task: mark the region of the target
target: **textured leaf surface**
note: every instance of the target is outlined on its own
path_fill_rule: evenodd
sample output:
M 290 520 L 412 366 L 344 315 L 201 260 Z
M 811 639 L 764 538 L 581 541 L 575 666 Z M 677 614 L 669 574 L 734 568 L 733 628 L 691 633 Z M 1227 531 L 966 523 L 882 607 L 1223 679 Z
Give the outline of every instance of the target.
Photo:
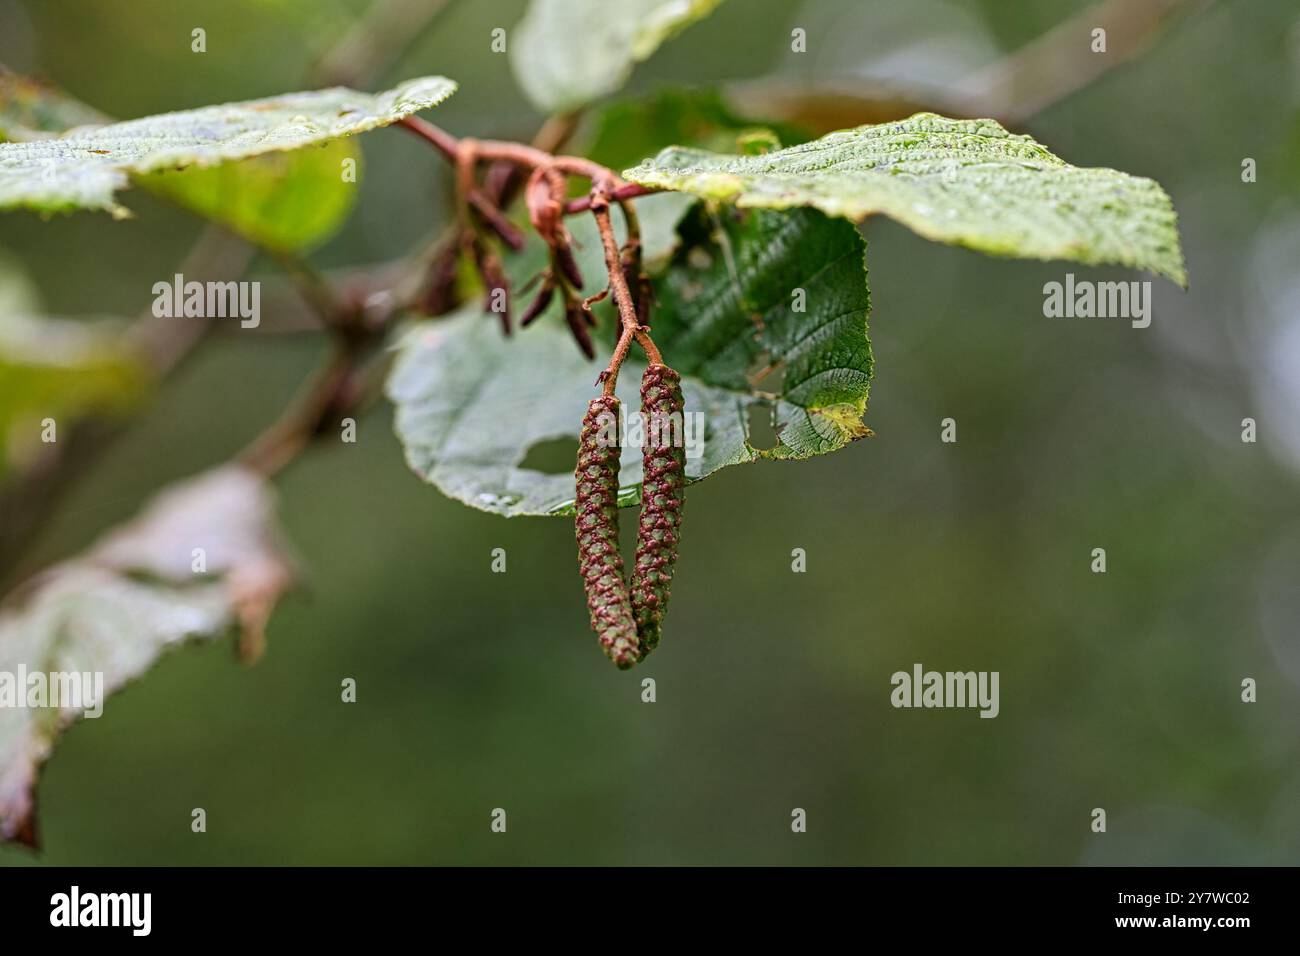
M 540 111 L 561 112 L 577 109 L 622 87 L 636 63 L 646 60 L 665 40 L 710 13 L 722 0 L 532 0 L 524 17 L 510 37 L 510 59 L 521 88 Z
M 361 152 L 352 138 L 329 141 L 318 148 L 273 153 L 205 168 L 168 169 L 136 175 L 135 182 L 209 220 L 217 221 L 260 246 L 282 250 L 297 250 L 321 243 L 340 228 L 356 202 Z M 26 141 L 49 138 L 72 127 L 108 125 L 112 120 L 90 107 L 36 81 L 11 74 L 0 74 L 0 140 Z M 349 183 L 341 175 L 346 159 L 357 163 L 357 176 Z
M 4 674 L 100 673 L 105 697 L 148 670 L 164 650 L 189 638 L 214 638 L 238 627 L 246 647 L 259 647 L 263 627 L 274 603 L 293 577 L 274 528 L 272 499 L 260 476 L 230 465 L 163 491 L 140 517 L 116 530 L 80 558 L 47 570 L 0 605 L 0 695 L 5 694 Z M 104 700 L 40 708 L 17 706 L 0 697 L 0 765 L 0 837 L 36 844 L 33 794 L 40 768 L 49 757 L 60 731 Z M 192 549 L 206 550 L 206 575 L 192 572 Z M 26 703 L 26 687 L 8 687 Z M 103 708 L 105 716 L 112 714 L 111 702 Z
M 1186 277 L 1173 206 L 1167 194 L 1154 181 L 1103 168 L 1081 168 L 1069 165 L 1029 137 L 1012 134 L 992 120 L 957 120 L 919 113 L 906 120 L 836 132 L 811 142 L 758 156 L 727 155 L 673 146 L 623 174 L 631 181 L 749 207 L 781 209 L 810 205 L 832 215 L 858 220 L 875 213 L 888 215 L 929 239 L 965 246 L 992 255 L 1071 260 L 1088 264 L 1112 263 L 1151 270 L 1185 286 Z
M 455 90 L 455 83 L 442 77 L 426 77 L 405 82 L 393 89 L 373 95 L 337 88 L 164 114 L 72 133 L 62 138 L 0 144 L 0 208 L 25 207 L 48 212 L 84 208 L 125 212 L 114 200 L 114 193 L 127 185 L 128 175 L 168 169 L 211 166 L 273 152 L 299 149 L 384 126 L 443 101 Z
M 873 363 L 867 333 L 868 298 L 862 237 L 852 225 L 812 210 L 736 212 L 718 221 L 699 207 L 682 224 L 683 243 L 656 287 L 660 303 L 651 321 L 666 362 L 681 371 L 686 412 L 704 414 L 703 454 L 687 458 L 686 475 L 696 481 L 726 466 L 764 458 L 802 458 L 833 451 L 868 433 L 862 421 Z M 506 341 L 493 321 L 475 305 L 448 319 L 421 323 L 404 339 L 387 391 L 396 408 L 395 426 L 411 468 L 449 496 L 480 509 L 504 515 L 571 514 L 575 492 L 573 473 L 547 474 L 519 467 L 534 444 L 576 436 L 609 344 L 593 363 L 584 360 L 558 322 L 544 320 Z M 641 450 L 633 445 L 622 449 L 620 505 L 633 505 L 640 499 Z M 781 442 L 772 448 L 756 449 L 749 441 L 749 414 L 756 407 L 771 418 Z M 638 390 L 644 365 L 629 359 L 620 376 L 618 395 L 625 408 L 639 408 Z M 804 289 L 805 312 L 793 310 L 795 289 Z

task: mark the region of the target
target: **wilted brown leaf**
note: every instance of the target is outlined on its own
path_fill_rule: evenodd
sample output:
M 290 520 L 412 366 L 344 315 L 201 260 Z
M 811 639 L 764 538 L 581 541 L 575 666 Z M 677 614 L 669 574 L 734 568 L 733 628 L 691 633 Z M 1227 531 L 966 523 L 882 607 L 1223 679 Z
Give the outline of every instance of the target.
M 112 531 L 81 556 L 40 573 L 0 604 L 0 838 L 37 846 L 34 794 L 40 768 L 49 757 L 61 731 L 76 720 L 102 710 L 104 699 L 146 671 L 166 648 L 188 639 L 213 639 L 233 630 L 239 634 L 241 657 L 258 657 L 264 644 L 264 626 L 278 598 L 293 581 L 293 572 L 275 527 L 273 496 L 260 475 L 238 466 L 225 466 L 163 490 L 138 517 Z M 55 684 L 48 675 L 88 675 L 74 699 L 46 699 L 47 706 L 28 707 L 29 676 L 45 675 L 52 696 Z

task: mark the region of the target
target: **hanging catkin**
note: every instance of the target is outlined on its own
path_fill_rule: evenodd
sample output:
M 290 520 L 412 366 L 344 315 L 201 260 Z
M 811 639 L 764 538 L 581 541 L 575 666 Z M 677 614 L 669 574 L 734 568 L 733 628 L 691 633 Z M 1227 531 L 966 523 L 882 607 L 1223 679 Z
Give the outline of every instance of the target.
M 664 364 L 650 364 L 644 373 L 641 392 L 644 429 L 642 498 L 631 590 L 633 614 L 639 636 L 642 657 L 659 642 L 678 550 L 686 480 L 683 429 L 683 398 L 679 374 Z
M 591 401 L 582 426 L 576 472 L 576 530 L 580 569 L 585 588 L 592 626 L 606 654 L 621 670 L 633 666 L 641 656 L 636 627 L 632 617 L 628 587 L 619 550 L 617 497 L 619 484 L 618 416 L 620 402 L 613 396 L 602 396 Z

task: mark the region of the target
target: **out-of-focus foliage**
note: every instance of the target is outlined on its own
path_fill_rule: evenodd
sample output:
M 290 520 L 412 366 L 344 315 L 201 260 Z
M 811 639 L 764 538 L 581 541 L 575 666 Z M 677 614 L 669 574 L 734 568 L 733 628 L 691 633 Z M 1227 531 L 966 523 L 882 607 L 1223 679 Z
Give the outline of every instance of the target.
M 720 94 L 711 90 L 668 88 L 648 97 L 622 99 L 606 105 L 599 111 L 590 140 L 584 147 L 584 155 L 615 169 L 622 169 L 653 157 L 666 143 L 718 152 L 737 152 L 738 142 L 748 134 L 766 130 L 773 134 L 778 145 L 786 146 L 805 141 L 808 137 L 806 132 L 794 125 L 743 116 L 734 111 Z
M 77 126 L 102 124 L 108 121 L 102 114 L 71 97 L 30 78 L 0 72 L 0 141 L 22 141 L 50 137 Z
M 672 36 L 713 11 L 722 0 L 621 0 L 613 4 L 599 0 L 531 0 L 526 17 L 514 28 L 510 53 L 512 66 L 524 92 L 539 109 L 550 112 L 572 111 L 621 88 L 637 62 L 644 61 Z
M 162 491 L 139 518 L 113 531 L 81 557 L 47 570 L 0 605 L 0 672 L 16 684 L 8 690 L 24 697 L 31 686 L 16 675 L 73 675 L 86 678 L 71 700 L 54 700 L 48 687 L 40 710 L 26 700 L 0 707 L 0 838 L 37 844 L 34 792 L 38 775 L 63 728 L 88 712 L 103 711 L 106 698 L 149 669 L 164 650 L 188 639 L 212 639 L 239 628 L 247 656 L 260 654 L 266 619 L 293 576 L 274 529 L 274 501 L 260 476 L 232 465 Z
M 0 479 L 15 465 L 31 461 L 38 453 L 44 440 L 57 439 L 59 429 L 67 430 L 77 418 L 91 412 L 101 416 L 124 410 L 140 396 L 148 375 L 121 341 L 122 321 L 113 319 L 75 320 L 40 317 L 36 292 L 10 256 L 0 256 Z
M 332 236 L 346 219 L 355 203 L 362 155 L 351 137 L 327 141 L 318 148 L 275 152 L 209 167 L 194 166 L 137 174 L 136 182 L 208 219 L 217 221 L 265 248 L 293 251 L 317 244 Z M 49 138 L 75 127 L 108 125 L 111 121 L 96 110 L 42 84 L 20 76 L 0 73 L 0 139 L 22 142 Z
M 456 90 L 454 82 L 437 76 L 405 81 L 395 88 L 373 95 L 337 88 L 163 114 L 72 133 L 64 137 L 19 143 L 0 143 L 0 208 L 26 207 L 42 211 L 66 211 L 79 208 L 108 210 L 119 216 L 127 213 L 113 201 L 114 192 L 126 186 L 128 173 L 142 174 L 167 169 L 201 168 L 278 151 L 294 150 L 375 129 L 442 102 Z M 194 202 L 203 205 L 213 183 L 204 181 Z

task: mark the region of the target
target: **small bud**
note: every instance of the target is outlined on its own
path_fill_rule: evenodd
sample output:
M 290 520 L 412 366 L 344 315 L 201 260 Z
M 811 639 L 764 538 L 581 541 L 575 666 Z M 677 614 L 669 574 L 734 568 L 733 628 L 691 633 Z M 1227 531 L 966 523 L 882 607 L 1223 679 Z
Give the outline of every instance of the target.
M 582 308 L 580 304 L 571 301 L 566 308 L 565 317 L 569 328 L 580 349 L 588 360 L 594 359 L 595 351 L 588 326 L 587 318 L 591 315 L 589 311 Z
M 555 287 L 551 281 L 547 281 L 542 286 L 539 292 L 522 316 L 521 321 L 521 327 L 527 327 L 545 311 L 552 301 Z
M 567 241 L 561 240 L 554 248 L 554 259 L 556 265 L 575 290 L 581 290 L 584 285 L 584 279 L 578 267 L 570 246 Z

